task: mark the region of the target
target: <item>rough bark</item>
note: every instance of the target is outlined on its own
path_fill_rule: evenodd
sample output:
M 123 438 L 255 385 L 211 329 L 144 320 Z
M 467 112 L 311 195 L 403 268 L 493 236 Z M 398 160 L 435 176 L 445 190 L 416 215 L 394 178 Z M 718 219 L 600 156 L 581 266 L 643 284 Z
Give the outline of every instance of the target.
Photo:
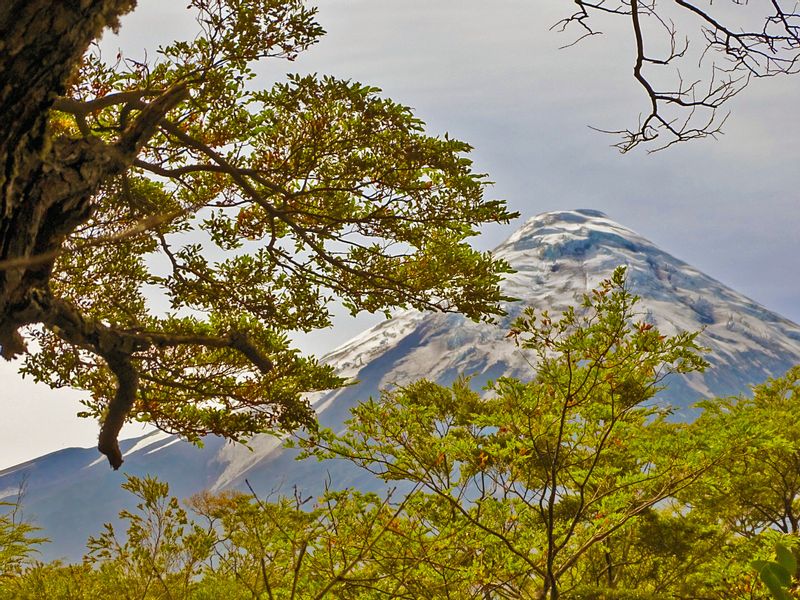
M 64 140 L 53 143 L 47 132 L 48 112 L 55 98 L 64 92 L 68 78 L 73 74 L 90 43 L 108 26 L 115 26 L 119 17 L 134 6 L 133 0 L 8 0 L 0 5 L 0 113 L 4 117 L 0 129 L 0 261 L 35 257 L 57 248 L 69 232 L 87 219 L 91 211 L 91 199 L 107 176 L 126 168 L 120 152 L 109 152 L 98 140 Z M 16 329 L 36 319 L 30 308 L 30 291 L 35 288 L 46 289 L 52 259 L 0 271 L 0 344 L 4 358 L 11 358 L 24 348 Z
M 0 354 L 8 360 L 24 351 L 24 343 L 17 329 L 27 324 L 47 321 L 44 307 L 50 305 L 48 282 L 56 254 L 66 236 L 91 215 L 93 197 L 106 179 L 126 169 L 135 157 L 136 136 L 145 136 L 148 123 L 142 123 L 124 142 L 111 147 L 94 138 L 50 140 L 47 124 L 49 111 L 56 97 L 64 93 L 69 78 L 76 70 L 90 43 L 100 36 L 104 28 L 116 26 L 119 17 L 135 6 L 135 0 L 7 0 L 0 4 L 0 114 L 4 115 L 0 129 L 0 263 L 5 265 L 0 271 Z M 135 393 L 135 379 L 125 367 L 130 362 L 123 353 L 114 350 L 102 355 L 118 377 L 119 386 L 118 397 Z M 121 461 L 115 439 L 101 448 L 116 469 Z M 109 412 L 124 410 L 124 402 Z M 87 338 L 79 341 L 84 347 L 92 341 Z

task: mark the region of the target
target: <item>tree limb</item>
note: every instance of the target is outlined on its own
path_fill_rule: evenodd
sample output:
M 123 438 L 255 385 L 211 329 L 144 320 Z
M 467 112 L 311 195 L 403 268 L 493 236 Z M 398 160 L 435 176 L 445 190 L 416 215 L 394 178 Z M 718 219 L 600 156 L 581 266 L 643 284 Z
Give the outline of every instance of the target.
M 102 423 L 98 440 L 98 450 L 107 457 L 112 468 L 117 471 L 123 462 L 123 458 L 118 442 L 118 436 L 135 401 L 138 387 L 138 373 L 132 364 L 130 355 L 119 353 L 109 353 L 102 356 L 117 379 L 117 389 L 114 397 L 110 402 Z

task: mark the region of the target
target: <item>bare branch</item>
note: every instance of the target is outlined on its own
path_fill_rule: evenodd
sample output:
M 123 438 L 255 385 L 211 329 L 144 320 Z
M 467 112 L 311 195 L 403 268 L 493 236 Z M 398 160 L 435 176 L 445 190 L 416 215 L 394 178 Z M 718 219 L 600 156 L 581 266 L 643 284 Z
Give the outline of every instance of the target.
M 800 15 L 795 8 L 784 8 L 781 0 L 771 0 L 768 6 L 761 8 L 760 28 L 749 27 L 752 23 L 733 23 L 734 15 L 725 13 L 723 6 L 715 15 L 692 0 L 676 0 L 659 4 L 642 0 L 619 1 L 615 2 L 574 0 L 580 10 L 556 23 L 553 28 L 563 32 L 572 25 L 579 27 L 579 36 L 567 47 L 597 32 L 589 22 L 592 13 L 628 17 L 635 44 L 633 72 L 634 79 L 645 92 L 649 106 L 645 116 L 640 117 L 638 127 L 621 129 L 593 128 L 623 138 L 613 146 L 625 153 L 644 143 L 649 143 L 664 135 L 664 139 L 652 152 L 662 150 L 680 142 L 718 136 L 729 114 L 720 115 L 717 110 L 748 86 L 752 78 L 800 73 Z M 672 18 L 668 18 L 670 10 L 681 12 L 700 25 L 701 41 L 705 46 L 699 53 L 699 63 L 692 69 L 707 68 L 707 73 L 686 86 L 682 78 L 680 65 L 695 58 L 688 53 L 690 42 L 688 35 L 679 41 L 679 32 Z M 675 68 L 671 75 L 679 84 L 672 90 L 662 88 L 666 66 Z M 659 41 L 667 43 L 669 48 L 663 57 L 648 54 L 648 47 Z M 645 19 L 657 25 L 661 33 L 649 31 L 644 25 Z

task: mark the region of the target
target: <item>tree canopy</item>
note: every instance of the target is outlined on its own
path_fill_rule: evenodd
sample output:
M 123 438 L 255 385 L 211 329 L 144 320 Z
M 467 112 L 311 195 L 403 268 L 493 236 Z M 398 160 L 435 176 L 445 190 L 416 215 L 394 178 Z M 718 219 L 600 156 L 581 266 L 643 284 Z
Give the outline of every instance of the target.
M 330 326 L 330 302 L 337 297 L 352 313 L 402 307 L 462 312 L 478 320 L 500 312 L 499 280 L 508 265 L 471 249 L 465 241 L 483 223 L 509 221 L 503 202 L 484 198 L 486 176 L 472 171 L 468 144 L 448 137 L 430 137 L 410 109 L 382 97 L 376 88 L 327 76 L 292 76 L 268 89 L 257 89 L 251 66 L 258 60 L 294 59 L 325 33 L 301 0 L 191 0 L 199 28 L 196 37 L 160 48 L 153 61 L 103 60 L 93 43 L 135 4 L 129 0 L 51 2 L 14 0 L 0 7 L 0 104 L 4 115 L 0 139 L 0 352 L 5 359 L 25 355 L 23 372 L 51 385 L 87 389 L 85 414 L 101 420 L 99 447 L 116 469 L 122 461 L 116 438 L 125 419 L 138 419 L 194 440 L 211 433 L 238 440 L 258 432 L 290 429 L 313 420 L 303 393 L 342 384 L 330 369 L 292 349 L 286 333 Z
M 351 461 L 388 483 L 376 493 L 330 487 L 321 497 L 262 495 L 256 491 L 201 492 L 183 504 L 169 494 L 168 485 L 151 477 L 130 477 L 122 487 L 134 495 L 136 506 L 120 513 L 120 520 L 89 539 L 82 565 L 36 564 L 29 555 L 33 544 L 24 521 L 9 521 L 0 543 L 15 560 L 0 581 L 3 598 L 71 600 L 105 597 L 188 600 L 278 598 L 541 600 L 563 598 L 578 600 L 765 600 L 798 597 L 797 483 L 799 370 L 755 388 L 753 397 L 708 399 L 695 422 L 675 423 L 654 396 L 669 373 L 703 369 L 694 334 L 665 335 L 643 319 L 618 274 L 559 318 L 531 310 L 513 328 L 523 352 L 530 353 L 534 367 L 526 380 L 506 378 L 489 384 L 483 398 L 462 379 L 447 387 L 426 380 L 395 388 L 354 408 L 346 432 L 318 431 L 300 441 L 306 451 L 321 458 Z

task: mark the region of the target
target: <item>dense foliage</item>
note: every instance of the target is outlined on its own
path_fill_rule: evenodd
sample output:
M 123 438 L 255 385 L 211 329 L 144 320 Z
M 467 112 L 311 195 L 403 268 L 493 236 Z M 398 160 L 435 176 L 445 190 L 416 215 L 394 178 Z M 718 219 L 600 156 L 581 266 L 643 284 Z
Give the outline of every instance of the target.
M 431 137 L 409 108 L 382 97 L 377 88 L 329 76 L 291 76 L 267 89 L 260 89 L 253 70 L 256 61 L 294 59 L 324 35 L 313 10 L 299 0 L 191 0 L 199 29 L 188 41 L 175 40 L 144 61 L 121 56 L 108 60 L 89 42 L 100 37 L 96 27 L 131 8 L 129 0 L 104 0 L 80 10 L 70 2 L 40 8 L 53 19 L 49 29 L 32 4 L 0 9 L 0 33 L 20 38 L 12 55 L 0 54 L 0 100 L 6 123 L 29 127 L 33 141 L 0 144 L 0 162 L 30 161 L 30 174 L 5 177 L 1 171 L 0 226 L 0 356 L 25 356 L 23 373 L 52 386 L 85 389 L 85 415 L 102 421 L 99 447 L 116 469 L 122 461 L 116 438 L 125 420 L 136 419 L 196 441 L 208 433 L 239 441 L 253 434 L 310 425 L 313 417 L 303 393 L 343 384 L 328 368 L 292 349 L 290 335 L 331 326 L 331 305 L 336 299 L 353 313 L 386 311 L 393 307 L 460 312 L 479 320 L 501 312 L 499 282 L 508 265 L 466 244 L 484 223 L 510 220 L 503 201 L 484 199 L 487 177 L 472 170 L 469 145 L 448 136 Z M 79 37 L 58 70 L 16 75 L 14 69 L 38 69 L 50 42 L 62 27 Z M 26 120 L 16 113 L 34 109 L 32 86 L 43 95 L 39 111 Z M 27 104 L 2 104 L 8 102 L 27 95 Z
M 537 369 L 530 381 L 500 379 L 479 395 L 463 379 L 446 388 L 425 380 L 390 391 L 355 408 L 346 432 L 318 431 L 298 441 L 308 455 L 352 461 L 394 486 L 384 494 L 333 489 L 320 498 L 281 498 L 269 502 L 254 493 L 199 494 L 182 507 L 162 481 L 132 478 L 123 486 L 138 499 L 137 510 L 120 514 L 127 534 L 110 525 L 90 542 L 82 565 L 25 563 L 0 583 L 3 597 L 70 599 L 109 597 L 146 599 L 353 598 L 476 598 L 649 600 L 790 598 L 796 591 L 797 511 L 800 506 L 797 459 L 800 449 L 800 427 L 792 416 L 800 409 L 800 368 L 754 389 L 754 396 L 703 401 L 701 414 L 693 423 L 676 423 L 653 398 L 666 376 L 704 368 L 693 333 L 666 336 L 638 316 L 635 298 L 625 288 L 622 269 L 576 306 L 557 317 L 527 310 L 511 332 Z M 22 559 L 19 546 L 9 546 Z

